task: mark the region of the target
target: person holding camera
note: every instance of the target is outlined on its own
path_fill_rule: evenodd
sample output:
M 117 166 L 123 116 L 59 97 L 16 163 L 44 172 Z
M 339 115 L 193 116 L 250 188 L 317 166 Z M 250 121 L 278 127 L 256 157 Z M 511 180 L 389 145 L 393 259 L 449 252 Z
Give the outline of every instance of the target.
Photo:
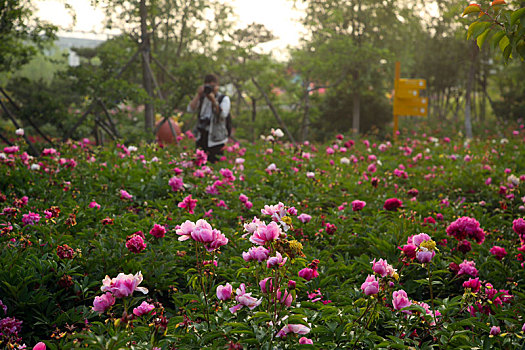
M 204 150 L 208 156 L 208 160 L 212 163 L 216 162 L 223 153 L 222 149 L 228 140 L 229 135 L 226 123 L 226 120 L 229 115 L 231 106 L 229 97 L 224 95 L 220 95 L 218 91 L 219 87 L 219 80 L 217 76 L 213 74 L 205 75 L 204 84 L 199 87 L 195 96 L 189 104 L 187 110 L 191 113 L 198 111 L 197 115 L 198 119 L 194 132 L 196 140 L 196 147 Z

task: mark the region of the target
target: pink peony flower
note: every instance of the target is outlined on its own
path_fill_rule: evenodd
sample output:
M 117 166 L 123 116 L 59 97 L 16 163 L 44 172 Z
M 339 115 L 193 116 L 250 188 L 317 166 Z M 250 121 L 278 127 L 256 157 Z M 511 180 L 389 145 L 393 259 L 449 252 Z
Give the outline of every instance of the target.
M 147 245 L 143 238 L 139 235 L 135 234 L 133 234 L 127 241 L 125 245 L 128 250 L 133 253 L 139 253 L 145 249 Z
M 239 200 L 243 203 L 246 203 L 248 201 L 248 197 L 246 195 L 242 194 L 239 196 Z
M 463 285 L 464 288 L 468 288 L 472 290 L 472 292 L 476 293 L 480 290 L 481 284 L 481 283 L 478 278 L 473 279 L 471 277 L 469 280 L 464 282 Z
M 194 212 L 194 208 L 196 207 L 197 199 L 192 199 L 192 197 L 193 196 L 189 195 L 188 196 L 184 198 L 182 202 L 178 203 L 178 207 L 183 209 L 187 209 L 189 214 L 193 214 Z
M 147 301 L 143 301 L 139 306 L 133 309 L 133 314 L 138 317 L 147 314 L 155 308 L 155 306 L 146 302 Z
M 150 234 L 157 238 L 162 238 L 165 236 L 166 232 L 166 231 L 165 227 L 157 224 L 154 224 L 154 227 L 149 231 L 149 235 Z
M 40 215 L 36 213 L 29 211 L 29 213 L 23 215 L 22 220 L 23 226 L 32 225 L 33 225 L 39 222 L 40 220 Z
M 273 291 L 273 286 L 272 279 L 271 277 L 267 277 L 259 282 L 259 285 L 263 294 L 270 293 L 274 292 Z
M 311 216 L 305 213 L 303 213 L 296 217 L 303 223 L 307 223 L 310 222 L 311 218 Z
M 389 265 L 387 261 L 381 258 L 377 263 L 375 258 L 371 263 L 372 263 L 372 268 L 374 272 L 384 277 L 388 275 L 392 275 L 393 273 L 393 266 Z
M 276 255 L 277 256 L 268 258 L 267 263 L 267 268 L 280 267 L 281 267 L 286 263 L 287 259 L 287 257 L 286 257 L 283 259 L 282 255 L 278 252 L 276 252 Z
M 19 146 L 8 146 L 3 149 L 3 153 L 7 154 L 11 154 L 15 153 L 19 151 Z
M 474 240 L 479 244 L 483 243 L 485 238 L 485 234 L 481 228 L 479 223 L 476 219 L 467 217 L 461 217 L 449 225 L 446 230 L 447 234 L 454 237 L 458 240 L 461 241 L 468 237 Z
M 143 277 L 140 271 L 134 275 L 130 274 L 119 273 L 117 277 L 112 279 L 107 275 L 103 281 L 103 285 L 100 289 L 104 292 L 108 291 L 112 293 L 114 297 L 119 298 L 126 297 L 132 295 L 134 291 L 139 291 L 144 294 L 148 294 L 148 289 L 143 287 L 137 287 L 143 281 Z
M 168 183 L 170 187 L 171 185 L 172 191 L 176 192 L 184 189 L 184 184 L 182 178 L 180 178 L 176 176 L 175 176 L 171 178 L 170 179 Z
M 235 300 L 240 304 L 238 304 L 234 306 L 229 309 L 232 314 L 233 314 L 240 309 L 245 306 L 252 310 L 256 307 L 261 304 L 262 300 L 262 298 L 258 300 L 250 295 L 253 293 L 246 293 L 245 286 L 243 282 L 237 290 L 236 288 L 236 295 Z
M 490 250 L 489 252 L 493 255 L 494 255 L 496 259 L 501 260 L 507 255 L 505 248 L 498 246 L 493 246 Z
M 405 256 L 411 259 L 415 258 L 416 256 L 417 247 L 413 244 L 407 244 L 402 247 L 399 247 L 400 250 L 402 250 Z
M 95 297 L 93 305 L 93 310 L 101 314 L 108 310 L 111 306 L 115 304 L 115 299 L 113 295 L 109 292 L 107 292 L 101 296 L 99 296 Z
M 498 326 L 492 326 L 490 330 L 490 335 L 493 336 L 498 336 L 501 332 L 500 327 Z
M 121 199 L 132 200 L 133 198 L 133 196 L 131 194 L 124 190 L 120 190 L 120 194 L 121 198 L 120 196 Z
M 180 241 L 184 241 L 191 238 L 191 234 L 195 228 L 196 224 L 188 220 L 179 226 L 177 226 L 176 233 L 176 234 L 180 236 L 178 239 Z M 210 225 L 204 220 L 201 219 L 197 221 L 197 225 L 204 225 L 210 229 L 211 229 L 211 225 Z
M 394 291 L 392 296 L 393 298 L 392 302 L 395 310 L 400 310 L 407 307 L 411 305 L 411 301 L 408 298 L 407 294 L 404 290 L 400 290 L 398 291 Z M 402 311 L 407 313 L 410 311 Z
M 41 342 L 37 343 L 33 348 L 33 350 L 46 350 L 46 346 L 45 343 Z
M 395 211 L 400 207 L 403 205 L 402 201 L 397 198 L 390 198 L 386 200 L 384 204 L 384 209 L 388 211 Z
M 298 272 L 298 276 L 303 278 L 309 281 L 319 276 L 317 269 L 308 268 L 304 268 Z
M 353 212 L 354 211 L 359 211 L 363 209 L 366 205 L 366 202 L 358 200 L 353 200 L 351 204 Z
M 278 301 L 282 304 L 288 307 L 290 307 L 292 303 L 293 299 L 293 297 L 291 293 L 286 290 L 285 289 L 282 293 L 280 289 L 278 289 L 276 294 L 277 298 Z
M 465 240 L 464 240 L 460 242 L 459 241 L 457 248 L 457 250 L 465 254 L 472 250 L 471 244 L 469 241 Z
M 284 337 L 288 334 L 291 333 L 304 335 L 310 332 L 310 328 L 307 327 L 301 324 L 289 324 L 285 326 L 277 333 L 276 337 Z
M 431 238 L 428 234 L 424 233 L 420 233 L 420 234 L 412 236 L 412 242 L 415 246 L 419 247 L 420 246 L 422 242 L 431 240 Z
M 256 262 L 261 262 L 267 260 L 269 255 L 269 250 L 267 249 L 262 246 L 257 246 L 259 247 L 253 247 L 248 250 L 248 252 L 243 252 L 242 255 L 243 259 L 247 262 L 254 260 L 258 261 Z
M 309 339 L 305 337 L 301 337 L 299 340 L 299 344 L 313 344 L 313 340 Z
M 430 251 L 425 248 L 419 248 L 421 249 L 417 252 L 416 257 L 420 263 L 427 263 L 431 261 L 431 260 L 435 255 L 435 251 L 432 250 Z
M 473 261 L 469 261 L 465 260 L 459 265 L 459 269 L 457 273 L 458 275 L 462 275 L 464 274 L 469 275 L 473 277 L 477 277 L 478 275 L 478 271 L 475 267 L 475 262 Z
M 269 223 L 271 224 L 265 225 L 261 222 L 256 228 L 253 234 L 250 238 L 250 242 L 255 243 L 253 244 L 263 245 L 267 242 L 275 241 L 283 234 L 284 234 L 279 226 L 274 222 Z
M 512 227 L 515 233 L 519 235 L 520 239 L 523 241 L 525 241 L 525 220 L 522 218 L 520 218 L 515 220 L 514 219 Z
M 225 286 L 220 285 L 217 287 L 216 294 L 218 299 L 223 301 L 228 300 L 232 297 L 232 286 L 228 283 L 227 282 Z
M 101 205 L 100 207 L 100 204 L 99 204 L 94 201 L 93 201 L 91 202 L 90 202 L 88 206 L 89 208 L 93 208 L 100 209 Z
M 207 251 L 210 252 L 215 250 L 227 244 L 229 240 L 218 230 L 210 228 L 212 227 L 208 224 L 203 219 L 204 223 L 200 225 L 196 225 L 195 229 L 191 233 L 191 237 L 194 241 L 202 243 Z
M 370 295 L 377 294 L 379 290 L 379 284 L 375 277 L 375 275 L 368 275 L 368 276 L 365 281 L 361 286 L 361 288 L 365 294 L 365 295 L 369 296 Z

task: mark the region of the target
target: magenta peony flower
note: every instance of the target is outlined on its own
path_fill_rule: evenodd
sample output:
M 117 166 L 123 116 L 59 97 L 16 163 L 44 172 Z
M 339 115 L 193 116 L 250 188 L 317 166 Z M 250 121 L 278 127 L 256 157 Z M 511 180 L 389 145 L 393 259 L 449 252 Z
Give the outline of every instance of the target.
M 184 198 L 182 202 L 178 203 L 178 207 L 183 209 L 187 209 L 189 214 L 193 214 L 194 212 L 194 208 L 196 207 L 197 199 L 192 199 L 192 197 L 193 196 L 189 195 L 188 196 Z
M 93 201 L 91 202 L 90 202 L 88 206 L 89 208 L 93 208 L 100 209 L 101 205 L 94 201 Z
M 133 198 L 133 196 L 131 194 L 124 190 L 120 190 L 120 195 L 122 200 L 123 199 L 132 200 Z
M 236 300 L 239 304 L 238 304 L 234 306 L 229 309 L 232 314 L 239 310 L 240 309 L 244 306 L 248 307 L 251 310 L 261 304 L 262 300 L 262 298 L 258 300 L 256 298 L 252 297 L 251 298 L 251 293 L 246 293 L 245 289 L 245 285 L 243 282 L 237 290 L 236 288 L 236 294 L 237 294 L 235 298 Z
M 287 260 L 287 256 L 283 259 L 282 255 L 278 252 L 276 252 L 276 255 L 277 256 L 268 258 L 267 263 L 267 268 L 280 267 L 284 266 Z
M 496 259 L 501 260 L 507 255 L 505 248 L 498 246 L 493 246 L 490 250 L 489 252 L 493 255 L 494 255 Z
M 384 260 L 381 258 L 377 263 L 375 258 L 372 262 L 371 261 L 373 271 L 383 277 L 387 276 L 393 268 L 388 264 L 386 260 Z
M 411 259 L 415 258 L 416 256 L 417 247 L 413 244 L 407 244 L 402 247 L 399 247 L 399 249 L 403 252 L 405 256 Z
M 304 268 L 298 272 L 298 276 L 303 278 L 309 281 L 319 276 L 317 269 L 308 268 Z
M 365 281 L 361 286 L 361 288 L 363 291 L 367 296 L 377 294 L 379 290 L 379 284 L 375 277 L 375 275 L 368 275 L 368 276 Z
M 93 310 L 101 314 L 108 310 L 111 306 L 115 304 L 115 299 L 113 295 L 109 292 L 107 292 L 101 296 L 99 296 L 95 297 L 93 305 Z
M 107 275 L 103 281 L 103 285 L 100 289 L 104 292 L 107 291 L 112 293 L 114 297 L 119 298 L 126 297 L 132 295 L 134 291 L 139 291 L 144 294 L 148 294 L 148 289 L 143 287 L 137 287 L 143 281 L 143 277 L 140 271 L 134 275 L 130 274 L 119 273 L 117 277 L 112 279 Z
M 397 198 L 390 198 L 386 200 L 384 204 L 384 209 L 388 211 L 395 211 L 400 207 L 403 205 L 402 201 Z
M 478 278 L 473 279 L 471 277 L 469 280 L 464 282 L 463 285 L 464 288 L 468 288 L 472 290 L 472 292 L 476 293 L 480 290 L 481 284 L 481 283 Z
M 3 153 L 7 154 L 11 154 L 15 153 L 19 151 L 19 146 L 8 146 L 3 149 Z
M 304 335 L 310 332 L 310 328 L 307 327 L 301 324 L 289 324 L 285 326 L 277 333 L 276 337 L 284 337 L 288 334 L 291 333 Z
M 525 220 L 522 218 L 520 218 L 513 221 L 513 225 L 512 227 L 515 233 L 519 235 L 519 236 L 522 241 L 525 241 Z
M 296 282 L 293 280 L 289 280 L 288 283 L 288 288 L 292 290 L 296 288 Z
M 459 275 L 467 274 L 473 277 L 477 277 L 478 275 L 478 271 L 475 267 L 475 262 L 473 261 L 469 261 L 465 260 L 459 265 L 459 269 L 457 273 Z
M 248 200 L 248 202 L 247 200 L 244 204 L 246 209 L 251 209 L 253 207 L 253 203 L 252 202 Z
M 166 232 L 166 231 L 165 227 L 157 224 L 154 224 L 154 226 L 150 231 L 149 233 L 155 237 L 158 238 L 162 238 L 165 236 Z
M 216 294 L 218 299 L 223 301 L 228 300 L 232 297 L 232 286 L 228 283 L 227 282 L 225 286 L 220 285 L 217 287 Z
M 195 229 L 191 233 L 191 238 L 197 242 L 203 243 L 206 250 L 210 252 L 214 250 L 218 249 L 228 243 L 228 239 L 218 230 L 212 229 L 210 225 L 206 223 L 203 219 L 204 223 L 201 225 L 196 225 Z
M 446 231 L 448 235 L 454 237 L 459 241 L 469 238 L 475 240 L 479 244 L 483 243 L 485 238 L 485 234 L 481 228 L 479 223 L 476 219 L 467 217 L 462 217 L 451 223 L 447 228 Z
M 363 209 L 366 205 L 366 202 L 358 200 L 353 200 L 351 204 L 353 212 L 354 211 L 359 211 Z
M 309 215 L 305 213 L 303 213 L 296 217 L 303 223 L 307 223 L 310 222 L 310 221 L 312 217 Z
M 239 196 L 239 200 L 243 203 L 246 203 L 248 201 L 248 197 L 246 195 L 242 194 Z
M 139 306 L 133 309 L 133 314 L 138 317 L 147 314 L 155 308 L 155 306 L 146 302 L 147 301 L 143 301 Z
M 180 178 L 176 176 L 175 176 L 171 178 L 170 179 L 168 183 L 170 187 L 171 185 L 172 191 L 176 192 L 184 189 L 184 184 L 182 178 Z
M 140 235 L 134 234 L 130 236 L 125 245 L 128 250 L 133 253 L 139 253 L 145 249 L 147 245 L 143 238 Z
M 407 307 L 411 305 L 411 301 L 408 298 L 407 294 L 404 290 L 400 290 L 398 291 L 394 291 L 392 296 L 393 298 L 392 302 L 395 310 L 400 310 Z M 410 311 L 402 311 L 407 313 Z
M 33 350 L 46 350 L 46 346 L 45 343 L 41 342 L 37 343 L 33 348 Z
M 472 250 L 471 244 L 469 241 L 465 240 L 464 240 L 460 242 L 459 241 L 457 248 L 457 250 L 465 254 Z
M 36 213 L 29 211 L 29 213 L 23 215 L 22 220 L 23 226 L 32 225 L 33 225 L 39 222 L 40 220 L 40 215 Z

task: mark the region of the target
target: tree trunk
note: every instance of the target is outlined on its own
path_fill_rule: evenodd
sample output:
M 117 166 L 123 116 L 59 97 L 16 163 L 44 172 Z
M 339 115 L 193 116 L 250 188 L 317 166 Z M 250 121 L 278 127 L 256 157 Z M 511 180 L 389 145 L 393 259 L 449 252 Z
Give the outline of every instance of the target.
M 355 91 L 353 95 L 353 115 L 352 126 L 354 136 L 359 134 L 360 124 L 360 95 L 358 91 Z
M 302 125 L 301 141 L 303 142 L 307 140 L 308 138 L 310 120 L 309 120 L 310 98 L 310 96 L 308 86 L 308 82 L 304 88 L 305 95 L 304 96 L 304 111 Z
M 353 94 L 353 112 L 352 127 L 353 135 L 356 136 L 359 134 L 360 128 L 360 95 L 358 85 L 356 85 L 355 90 Z M 355 82 L 357 82 L 359 78 L 359 74 L 356 70 L 353 75 L 354 81 Z
M 147 30 L 147 13 L 146 0 L 141 0 L 139 9 L 141 20 L 141 47 L 143 62 L 142 60 L 143 80 L 143 87 L 146 91 L 150 99 L 145 103 L 145 130 L 151 133 L 154 129 L 154 107 L 151 101 L 154 97 L 151 72 L 148 68 L 150 61 L 150 42 Z
M 467 80 L 466 92 L 465 101 L 465 129 L 467 138 L 473 138 L 472 131 L 472 122 L 471 107 L 472 109 L 471 102 L 472 104 L 471 97 L 473 84 L 474 80 L 475 72 L 475 62 L 478 51 L 476 42 L 473 41 L 471 45 L 472 45 L 471 52 L 472 50 L 471 59 L 471 63 Z
M 252 142 L 255 142 L 256 140 L 255 129 L 256 111 L 256 98 L 254 97 L 251 98 L 252 102 L 252 111 L 251 122 L 251 126 Z

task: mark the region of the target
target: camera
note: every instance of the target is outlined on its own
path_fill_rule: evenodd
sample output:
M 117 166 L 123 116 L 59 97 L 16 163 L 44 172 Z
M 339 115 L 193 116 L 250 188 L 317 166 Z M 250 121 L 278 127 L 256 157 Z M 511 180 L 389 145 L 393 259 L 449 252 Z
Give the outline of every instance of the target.
M 214 91 L 214 87 L 211 85 L 207 84 L 205 85 L 204 86 L 204 94 L 207 95 Z

